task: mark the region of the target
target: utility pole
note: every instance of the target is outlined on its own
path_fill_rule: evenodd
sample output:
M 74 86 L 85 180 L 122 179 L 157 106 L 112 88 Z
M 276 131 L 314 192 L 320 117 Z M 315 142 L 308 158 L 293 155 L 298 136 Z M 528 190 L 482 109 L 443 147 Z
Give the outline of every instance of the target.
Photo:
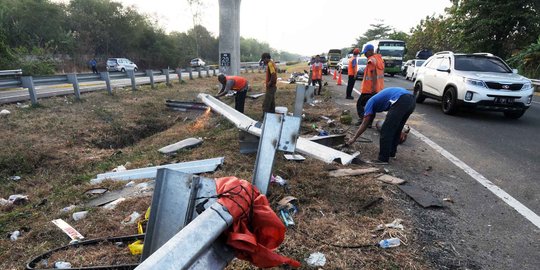
M 240 6 L 241 0 L 219 0 L 220 14 L 219 46 L 219 60 L 220 72 L 229 75 L 240 75 Z

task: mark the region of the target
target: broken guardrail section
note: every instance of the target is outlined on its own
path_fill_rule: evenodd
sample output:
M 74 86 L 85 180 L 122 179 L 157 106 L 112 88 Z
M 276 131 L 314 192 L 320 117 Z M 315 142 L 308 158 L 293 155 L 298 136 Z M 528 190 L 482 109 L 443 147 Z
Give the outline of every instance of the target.
M 208 94 L 201 93 L 197 96 L 200 99 L 214 111 L 220 114 L 236 125 L 236 127 L 249 133 L 261 137 L 261 129 L 256 126 L 257 121 L 237 111 L 233 108 L 229 106 Z M 358 152 L 351 155 L 317 143 L 304 138 L 298 138 L 296 147 L 296 151 L 300 153 L 320 160 L 327 163 L 331 163 L 335 161 L 339 162 L 344 165 L 350 164 L 359 154 Z
M 102 182 L 106 179 L 109 179 L 115 181 L 127 181 L 139 179 L 151 178 L 155 178 L 159 168 L 166 168 L 187 173 L 195 174 L 215 171 L 218 167 L 223 164 L 224 158 L 223 157 L 209 159 L 186 162 L 149 167 L 123 171 L 119 172 L 111 172 L 98 174 L 96 178 L 90 181 L 91 184 L 98 184 Z

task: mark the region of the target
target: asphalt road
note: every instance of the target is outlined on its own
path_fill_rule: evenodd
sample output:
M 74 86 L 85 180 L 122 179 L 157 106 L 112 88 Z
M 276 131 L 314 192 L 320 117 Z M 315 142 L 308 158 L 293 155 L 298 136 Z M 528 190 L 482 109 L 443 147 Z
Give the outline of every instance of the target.
M 464 171 L 452 163 L 417 137 L 410 134 L 408 141 L 398 149 L 398 159 L 387 166 L 390 171 L 440 198 L 450 197 L 455 203 L 445 203 L 444 209 L 422 209 L 397 189 L 406 211 L 416 220 L 415 229 L 420 244 L 424 245 L 424 254 L 436 269 L 540 269 L 540 229 Z M 535 96 L 535 102 L 522 118 L 515 120 L 505 118 L 502 113 L 470 111 L 461 111 L 455 116 L 449 116 L 442 113 L 439 102 L 427 99 L 424 104 L 417 104 L 415 112 L 409 120 L 408 124 L 485 177 L 536 214 L 540 216 L 540 98 Z M 355 101 L 344 100 L 345 86 L 336 86 L 330 75 L 326 77 L 337 103 L 350 108 L 354 112 Z M 412 90 L 413 83 L 397 76 L 385 78 L 385 87 L 397 86 Z M 365 134 L 374 140 L 371 151 L 377 151 L 378 133 L 372 129 Z M 371 149 L 366 146 L 363 150 L 369 154 Z M 357 81 L 355 88 L 359 89 L 361 81 Z

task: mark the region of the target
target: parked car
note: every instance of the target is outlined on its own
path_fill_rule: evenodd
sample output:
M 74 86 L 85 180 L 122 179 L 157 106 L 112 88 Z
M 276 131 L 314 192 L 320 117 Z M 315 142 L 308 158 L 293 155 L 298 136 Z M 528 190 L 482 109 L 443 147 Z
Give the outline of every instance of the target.
M 204 67 L 206 63 L 200 58 L 194 58 L 196 59 L 192 59 L 190 62 L 191 67 Z
M 359 57 L 358 56 L 357 61 L 358 68 L 356 76 L 356 80 L 363 80 L 364 75 L 364 71 L 367 65 L 367 58 L 365 57 Z
M 426 60 L 416 59 L 412 60 L 408 60 L 412 62 L 407 67 L 406 72 L 405 79 L 408 80 L 414 81 L 416 79 L 416 75 L 419 69 Z
M 328 75 L 328 62 L 326 56 L 320 56 L 320 59 L 323 64 L 323 69 L 322 71 L 324 75 Z
M 339 72 L 340 70 L 342 74 L 347 74 L 348 66 L 348 58 L 342 58 L 337 65 L 337 69 Z
M 138 67 L 135 63 L 128 59 L 124 58 L 109 58 L 107 61 L 107 65 L 106 67 L 107 71 L 117 71 L 124 72 L 127 70 L 131 70 L 138 71 Z
M 431 57 L 419 68 L 414 87 L 414 93 L 417 103 L 421 103 L 428 97 L 442 101 L 442 111 L 446 114 L 455 114 L 460 107 L 469 107 L 477 109 L 503 112 L 506 117 L 514 119 L 520 118 L 531 105 L 534 89 L 530 80 L 517 74 L 517 70 L 513 70 L 500 58 L 488 53 L 460 54 L 446 51 L 437 53 Z

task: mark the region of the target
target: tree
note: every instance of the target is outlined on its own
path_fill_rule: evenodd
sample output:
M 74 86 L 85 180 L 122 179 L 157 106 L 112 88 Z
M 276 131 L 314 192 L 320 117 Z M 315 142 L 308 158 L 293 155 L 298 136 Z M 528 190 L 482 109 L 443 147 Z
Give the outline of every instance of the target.
M 392 29 L 391 27 L 386 25 L 381 21 L 381 22 L 374 24 L 370 24 L 370 27 L 363 35 L 356 39 L 356 43 L 352 45 L 354 46 L 352 47 L 360 48 L 369 41 L 371 40 L 388 38 Z
M 509 64 L 517 68 L 520 72 L 522 74 L 530 78 L 534 78 L 539 79 L 540 77 L 540 35 L 535 43 L 531 44 L 525 49 L 520 52 L 507 60 Z
M 453 5 L 448 11 L 462 35 L 461 36 L 461 48 L 468 52 L 489 52 L 504 58 L 510 56 L 513 50 L 520 49 L 535 41 L 540 30 L 540 1 L 536 0 L 452 0 Z
M 424 49 L 428 49 L 434 52 L 450 50 L 454 51 L 459 48 L 460 32 L 455 30 L 455 27 L 451 18 L 440 15 L 438 16 L 428 16 L 424 19 L 415 27 L 410 30 L 410 35 L 407 40 L 407 49 L 408 47 L 406 58 L 410 59 L 414 59 L 417 51 Z

